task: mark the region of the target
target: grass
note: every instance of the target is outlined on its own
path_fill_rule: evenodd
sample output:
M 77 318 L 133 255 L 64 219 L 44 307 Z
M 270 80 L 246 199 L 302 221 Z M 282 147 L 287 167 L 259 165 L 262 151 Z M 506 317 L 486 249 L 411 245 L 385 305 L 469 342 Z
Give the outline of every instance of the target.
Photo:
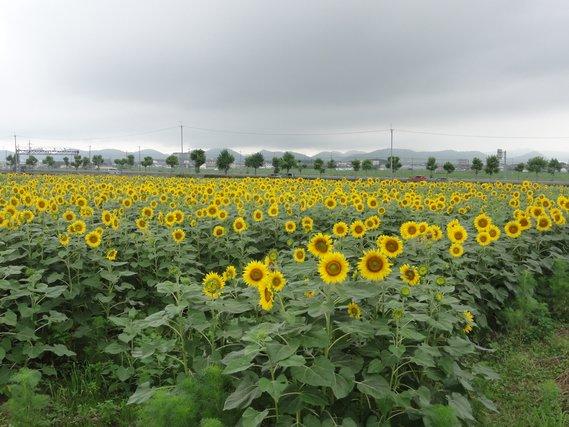
M 496 350 L 488 360 L 489 364 L 499 373 L 500 379 L 485 383 L 484 387 L 488 398 L 494 401 L 498 409 L 499 413 L 488 413 L 484 415 L 481 424 L 485 426 L 534 427 L 561 427 L 569 425 L 569 328 L 562 324 L 553 336 L 524 345 L 516 336 L 505 337 L 493 345 Z

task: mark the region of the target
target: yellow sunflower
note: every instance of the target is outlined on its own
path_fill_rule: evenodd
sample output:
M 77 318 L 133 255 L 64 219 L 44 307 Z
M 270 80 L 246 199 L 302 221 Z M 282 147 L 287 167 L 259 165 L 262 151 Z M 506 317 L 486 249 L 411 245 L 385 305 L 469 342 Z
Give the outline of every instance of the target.
M 209 272 L 204 278 L 202 282 L 203 286 L 202 291 L 208 298 L 213 299 L 218 299 L 225 285 L 225 281 L 222 276 L 213 272 Z
M 214 227 L 212 231 L 212 235 L 217 238 L 223 237 L 226 233 L 226 229 L 222 226 L 218 225 Z
M 295 262 L 299 263 L 303 263 L 305 260 L 306 254 L 304 248 L 295 248 L 293 251 L 293 258 Z
M 404 249 L 404 245 L 401 239 L 395 236 L 381 235 L 377 240 L 377 244 L 383 254 L 391 258 L 395 258 L 402 253 Z
M 177 244 L 180 244 L 185 238 L 186 234 L 184 230 L 180 229 L 175 229 L 177 230 L 172 231 L 171 235 L 174 240 Z
M 479 231 L 479 232 L 476 237 L 476 239 L 477 243 L 481 246 L 488 246 L 493 241 L 490 235 L 487 231 Z
M 462 244 L 466 241 L 468 237 L 468 233 L 464 227 L 460 225 L 457 225 L 453 227 L 447 232 L 447 235 L 449 239 L 452 243 L 457 243 Z
M 492 220 L 489 216 L 484 213 L 481 213 L 474 218 L 474 225 L 478 231 L 487 231 L 487 230 L 492 224 Z
M 361 308 L 356 302 L 352 301 L 347 306 L 347 312 L 350 317 L 356 319 L 360 319 L 362 315 L 362 311 Z
M 419 226 L 416 222 L 412 221 L 408 221 L 403 223 L 400 227 L 400 233 L 403 239 L 407 240 L 413 238 L 417 237 L 420 233 L 419 232 Z
M 108 249 L 106 253 L 106 258 L 110 261 L 115 261 L 118 253 L 116 249 Z
M 366 231 L 366 227 L 362 220 L 356 220 L 351 223 L 350 227 L 350 231 L 351 235 L 355 238 L 361 238 L 365 235 Z
M 238 217 L 234 220 L 233 225 L 233 230 L 238 233 L 241 233 L 247 230 L 248 226 L 245 220 L 241 217 Z
M 369 250 L 364 253 L 358 264 L 358 270 L 363 278 L 373 281 L 379 281 L 383 280 L 391 273 L 391 269 L 389 261 L 382 251 L 378 250 Z
M 511 238 L 517 238 L 521 236 L 522 229 L 520 223 L 516 220 L 511 220 L 513 221 L 509 221 L 504 227 L 504 230 L 507 236 Z
M 95 231 L 94 231 L 87 233 L 84 238 L 87 245 L 91 248 L 98 248 L 101 243 L 101 234 Z
M 231 265 L 229 265 L 226 269 L 223 274 L 223 279 L 226 281 L 234 279 L 237 275 L 237 270 L 235 266 Z
M 259 303 L 262 309 L 266 311 L 270 311 L 272 309 L 274 301 L 274 292 L 268 284 L 263 282 L 259 284 L 258 290 L 260 299 Z
M 327 235 L 320 233 L 318 233 L 311 238 L 308 244 L 308 249 L 315 257 L 320 257 L 332 250 L 333 243 L 331 238 Z
M 413 267 L 407 264 L 405 264 L 400 267 L 400 278 L 411 286 L 414 286 L 418 284 L 420 280 L 420 276 L 418 271 L 416 267 Z
M 341 221 L 339 221 L 333 225 L 333 234 L 338 237 L 343 237 L 347 235 L 348 231 L 348 226 L 345 222 Z
M 286 221 L 284 225 L 285 231 L 290 234 L 294 233 L 294 231 L 296 231 L 297 226 L 295 222 L 291 220 L 287 221 Z
M 269 270 L 265 264 L 261 262 L 257 261 L 250 261 L 244 269 L 242 277 L 246 284 L 253 287 L 258 287 L 262 283 L 266 281 L 269 275 Z
M 536 220 L 536 229 L 541 232 L 543 232 L 551 230 L 552 226 L 552 221 L 551 219 L 548 215 L 544 214 L 542 215 L 537 217 Z
M 58 240 L 61 245 L 65 247 L 69 245 L 70 239 L 69 235 L 67 234 L 61 234 L 58 236 Z
M 450 245 L 449 250 L 450 255 L 456 258 L 461 257 L 464 253 L 464 246 L 459 243 L 454 243 Z
M 267 283 L 270 283 L 271 288 L 275 290 L 276 292 L 280 292 L 284 287 L 286 283 L 286 280 L 282 272 L 278 271 L 271 271 L 268 276 Z
M 318 269 L 321 278 L 325 283 L 330 284 L 340 283 L 346 280 L 349 269 L 349 265 L 344 255 L 338 252 L 330 252 L 323 255 L 320 259 Z

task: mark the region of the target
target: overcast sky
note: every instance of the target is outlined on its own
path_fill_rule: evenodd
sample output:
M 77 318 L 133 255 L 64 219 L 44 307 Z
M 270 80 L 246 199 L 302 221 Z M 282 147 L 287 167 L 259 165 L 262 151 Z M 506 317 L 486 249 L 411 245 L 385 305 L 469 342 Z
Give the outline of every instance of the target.
M 13 148 L 12 134 L 22 135 L 20 141 L 37 146 L 59 146 L 134 149 L 140 146 L 168 152 L 179 150 L 179 121 L 185 125 L 186 148 L 230 147 L 247 153 L 259 148 L 288 149 L 311 153 L 321 150 L 369 150 L 388 147 L 388 132 L 335 134 L 340 131 L 358 131 L 390 128 L 448 133 L 505 136 L 564 136 L 568 139 L 498 139 L 453 137 L 395 132 L 395 146 L 420 150 L 475 149 L 489 152 L 501 147 L 513 152 L 530 150 L 569 151 L 569 4 L 566 0 L 502 1 L 362 1 L 260 0 L 256 1 L 86 0 L 0 0 L 0 150 Z M 190 127 L 263 133 L 332 133 L 328 135 L 295 136 L 218 133 L 194 129 Z M 137 136 L 131 135 L 169 127 L 173 129 Z

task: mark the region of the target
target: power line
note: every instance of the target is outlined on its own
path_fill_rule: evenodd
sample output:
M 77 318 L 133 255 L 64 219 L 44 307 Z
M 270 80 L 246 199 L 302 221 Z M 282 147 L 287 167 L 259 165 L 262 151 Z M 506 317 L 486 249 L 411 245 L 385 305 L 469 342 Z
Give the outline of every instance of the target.
M 470 138 L 498 139 L 529 139 L 533 140 L 552 139 L 569 139 L 569 136 L 519 136 L 489 135 L 467 134 L 457 134 L 442 132 L 418 131 L 411 130 L 407 129 L 396 129 L 397 131 L 402 133 L 421 134 L 437 136 L 461 137 Z
M 70 141 L 95 141 L 116 139 L 132 137 L 145 135 L 149 134 L 162 132 L 168 130 L 177 129 L 178 125 L 169 127 L 139 132 L 135 133 L 125 134 L 113 136 L 99 137 L 90 137 L 70 138 L 66 137 L 56 138 L 52 137 L 48 138 L 40 137 L 36 136 L 22 135 L 22 137 L 36 140 L 55 141 L 65 140 Z
M 209 132 L 220 133 L 246 135 L 276 136 L 323 136 L 356 134 L 377 133 L 388 132 L 390 129 L 375 129 L 365 130 L 343 131 L 319 132 L 321 131 L 309 132 L 285 131 L 265 131 L 261 130 L 257 131 L 233 130 L 227 129 L 218 129 L 184 125 L 184 127 L 191 129 Z

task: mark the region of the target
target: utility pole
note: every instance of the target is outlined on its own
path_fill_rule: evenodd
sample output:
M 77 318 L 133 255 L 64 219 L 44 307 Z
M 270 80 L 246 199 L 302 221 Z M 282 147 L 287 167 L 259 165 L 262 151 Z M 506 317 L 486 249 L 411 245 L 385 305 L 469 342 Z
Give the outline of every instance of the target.
M 141 149 L 139 145 L 138 147 L 138 168 L 139 172 L 141 168 Z
M 88 154 L 89 162 L 88 166 L 89 164 L 89 170 L 91 167 L 91 145 L 89 145 L 89 149 Z
M 392 174 L 393 176 L 394 174 L 393 153 L 393 135 L 394 129 L 393 129 L 390 124 L 390 167 Z
M 19 162 L 18 150 L 17 145 L 17 137 L 15 133 L 14 136 L 14 145 L 15 149 L 14 154 L 14 171 L 17 171 Z
M 180 134 L 181 152 L 180 150 L 181 156 L 181 163 L 180 167 L 184 167 L 184 153 L 183 134 L 183 126 L 184 125 L 180 124 Z

